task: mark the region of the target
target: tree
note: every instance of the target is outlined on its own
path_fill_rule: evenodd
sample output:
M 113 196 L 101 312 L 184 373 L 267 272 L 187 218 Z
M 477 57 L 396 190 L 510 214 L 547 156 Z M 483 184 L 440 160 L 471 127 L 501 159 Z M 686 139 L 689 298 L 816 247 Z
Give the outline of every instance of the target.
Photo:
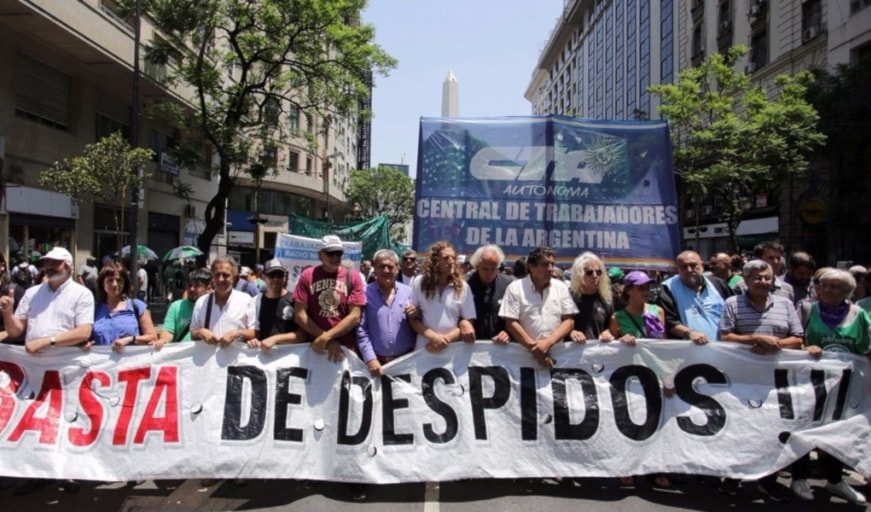
M 652 86 L 649 91 L 661 97 L 660 113 L 669 120 L 675 173 L 684 183 L 697 205 L 702 198 L 710 196 L 718 199 L 724 210 L 720 220 L 727 224 L 733 250 L 738 251 L 736 230 L 744 214 L 743 202 L 759 193 L 766 192 L 776 195 L 780 183 L 802 175 L 808 167 L 807 155 L 825 140 L 825 136 L 816 130 L 818 115 L 805 98 L 807 86 L 812 80 L 811 73 L 803 72 L 792 76 L 780 75 L 775 78 L 772 99 L 768 99 L 769 92 L 759 85 L 752 84 L 748 75 L 736 69 L 736 63 L 747 51 L 741 45 L 730 48 L 726 54 L 714 53 L 698 66 L 682 71 L 677 83 Z
M 290 108 L 325 116 L 355 113 L 361 99 L 369 96 L 372 72 L 386 73 L 396 62 L 375 44 L 373 27 L 359 22 L 359 14 L 366 0 L 145 0 L 143 7 L 161 34 L 146 50 L 146 59 L 151 63 L 167 65 L 167 83 L 188 85 L 195 95 L 188 99 L 193 109 L 193 115 L 177 104 L 163 103 L 161 111 L 181 127 L 182 137 L 192 142 L 189 147 L 201 148 L 203 138 L 211 144 L 219 160 L 215 170 L 220 178 L 217 192 L 208 203 L 205 212 L 206 227 L 198 239 L 198 248 L 207 252 L 214 237 L 224 226 L 226 201 L 233 189 L 236 177 L 254 165 L 274 166 L 275 144 L 295 131 L 286 120 Z M 179 147 L 177 156 L 192 154 Z M 309 141 L 313 146 L 315 136 L 311 133 Z M 128 10 L 133 0 L 125 0 Z
M 85 146 L 82 155 L 56 162 L 49 168 L 43 171 L 39 179 L 41 185 L 53 188 L 60 192 L 83 201 L 107 203 L 113 208 L 118 248 L 124 244 L 121 234 L 125 225 L 125 214 L 131 198 L 131 191 L 142 189 L 147 174 L 140 178 L 135 170 L 144 167 L 152 158 L 152 150 L 142 148 L 132 148 L 119 131 L 94 143 Z
M 405 225 L 413 217 L 414 207 L 414 188 L 412 180 L 402 172 L 388 167 L 379 167 L 375 169 L 356 170 L 351 173 L 349 186 L 346 195 L 351 203 L 358 205 L 362 216 L 368 218 L 375 217 L 383 214 L 387 216 L 390 229 L 391 240 L 404 240 L 406 236 Z

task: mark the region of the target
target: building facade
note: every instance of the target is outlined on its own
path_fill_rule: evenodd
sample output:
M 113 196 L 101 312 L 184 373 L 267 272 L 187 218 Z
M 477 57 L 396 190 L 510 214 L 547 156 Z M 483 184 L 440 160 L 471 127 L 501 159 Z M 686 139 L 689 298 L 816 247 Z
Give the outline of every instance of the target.
M 118 235 L 110 205 L 86 204 L 39 186 L 39 174 L 54 162 L 80 154 L 84 146 L 119 130 L 129 137 L 132 123 L 132 96 L 134 41 L 132 19 L 122 17 L 117 0 L 0 0 L 0 177 L 4 194 L 0 212 L 1 251 L 8 259 L 20 252 L 42 252 L 54 245 L 69 247 L 79 266 L 87 254 L 99 257 L 118 251 Z M 273 150 L 275 174 L 259 183 L 241 177 L 228 202 L 227 230 L 212 241 L 212 256 L 229 252 L 253 261 L 255 249 L 270 247 L 276 231 L 286 232 L 291 214 L 322 218 L 345 214 L 344 189 L 350 170 L 368 158 L 368 139 L 362 149 L 359 133 L 369 121 L 355 116 L 339 120 L 291 110 L 292 133 Z M 170 150 L 178 133 L 142 115 L 137 146 L 152 148 L 155 158 L 146 170 L 150 176 L 139 198 L 137 241 L 159 253 L 182 244 L 194 244 L 204 228 L 204 210 L 219 186 L 212 171 L 216 158 L 204 143 L 202 163 L 194 168 L 180 168 Z M 183 86 L 163 86 L 167 68 L 147 63 L 141 56 L 140 112 L 157 101 L 169 99 L 184 105 L 194 94 Z M 140 41 L 143 46 L 161 37 L 146 16 L 142 16 Z M 267 220 L 263 224 L 248 221 L 260 214 Z M 124 241 L 129 234 L 125 225 L 121 234 Z
M 650 85 L 675 81 L 681 70 L 700 64 L 710 53 L 721 52 L 738 43 L 748 47 L 748 53 L 738 65 L 757 82 L 773 92 L 775 76 L 813 68 L 832 69 L 835 65 L 855 62 L 871 45 L 871 3 L 867 0 L 674 0 L 574 0 L 566 2 L 535 68 L 525 95 L 534 115 L 557 114 L 597 119 L 658 119 L 656 99 L 647 90 Z M 745 199 L 746 217 L 737 230 L 743 249 L 761 240 L 778 238 L 791 248 L 811 250 L 819 258 L 832 261 L 848 257 L 837 241 L 826 235 L 831 231 L 819 209 L 826 206 L 822 191 L 828 187 L 828 171 L 823 161 L 813 163 L 809 179 L 783 184 L 778 194 L 763 194 Z M 711 199 L 694 204 L 686 197 L 681 197 L 681 216 L 684 245 L 705 255 L 730 248 L 725 223 L 718 222 L 721 206 Z

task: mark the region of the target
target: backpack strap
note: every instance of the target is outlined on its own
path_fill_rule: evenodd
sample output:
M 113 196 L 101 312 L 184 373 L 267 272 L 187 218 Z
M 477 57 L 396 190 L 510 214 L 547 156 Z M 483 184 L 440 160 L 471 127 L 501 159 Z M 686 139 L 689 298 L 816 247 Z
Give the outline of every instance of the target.
M 210 324 L 212 308 L 214 300 L 214 293 L 210 293 L 207 303 L 207 309 L 204 328 L 211 330 Z

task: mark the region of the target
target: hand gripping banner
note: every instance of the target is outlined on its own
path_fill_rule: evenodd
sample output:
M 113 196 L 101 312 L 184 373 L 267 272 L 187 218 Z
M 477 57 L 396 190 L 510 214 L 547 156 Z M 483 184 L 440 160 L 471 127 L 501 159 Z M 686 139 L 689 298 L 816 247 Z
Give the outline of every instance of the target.
M 364 364 L 350 352 L 343 363 L 332 363 L 306 345 L 277 347 L 268 353 L 241 346 L 220 349 L 197 343 L 174 345 L 155 353 L 146 347 L 127 347 L 121 356 L 104 350 L 53 349 L 32 357 L 18 347 L 0 346 L 0 475 L 117 481 L 156 478 L 234 477 L 288 478 L 385 483 L 495 477 L 608 476 L 673 472 L 756 478 L 786 466 L 816 446 L 868 475 L 871 471 L 871 439 L 868 360 L 853 355 L 825 355 L 818 361 L 801 351 L 784 350 L 778 355 L 760 356 L 726 342 L 697 346 L 681 341 L 643 341 L 633 348 L 619 343 L 555 346 L 551 352 L 558 364 L 551 371 L 538 365 L 527 350 L 517 345 L 453 344 L 440 355 L 419 351 L 386 365 L 387 377 L 371 378 Z

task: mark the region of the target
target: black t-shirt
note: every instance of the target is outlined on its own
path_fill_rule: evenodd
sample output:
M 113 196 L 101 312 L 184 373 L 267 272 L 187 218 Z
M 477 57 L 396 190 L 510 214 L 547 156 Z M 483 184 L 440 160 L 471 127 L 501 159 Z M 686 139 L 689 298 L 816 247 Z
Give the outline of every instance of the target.
M 260 339 L 264 339 L 273 335 L 293 332 L 299 329 L 294 319 L 294 306 L 292 296 L 288 291 L 281 298 L 268 298 L 262 294 L 260 298 L 259 321 L 260 329 L 258 334 Z
M 613 311 L 613 307 L 605 303 L 598 294 L 589 295 L 583 294 L 578 298 L 577 296 L 573 297 L 580 312 L 574 317 L 574 329 L 583 332 L 587 339 L 597 339 L 602 332 L 607 329 Z

